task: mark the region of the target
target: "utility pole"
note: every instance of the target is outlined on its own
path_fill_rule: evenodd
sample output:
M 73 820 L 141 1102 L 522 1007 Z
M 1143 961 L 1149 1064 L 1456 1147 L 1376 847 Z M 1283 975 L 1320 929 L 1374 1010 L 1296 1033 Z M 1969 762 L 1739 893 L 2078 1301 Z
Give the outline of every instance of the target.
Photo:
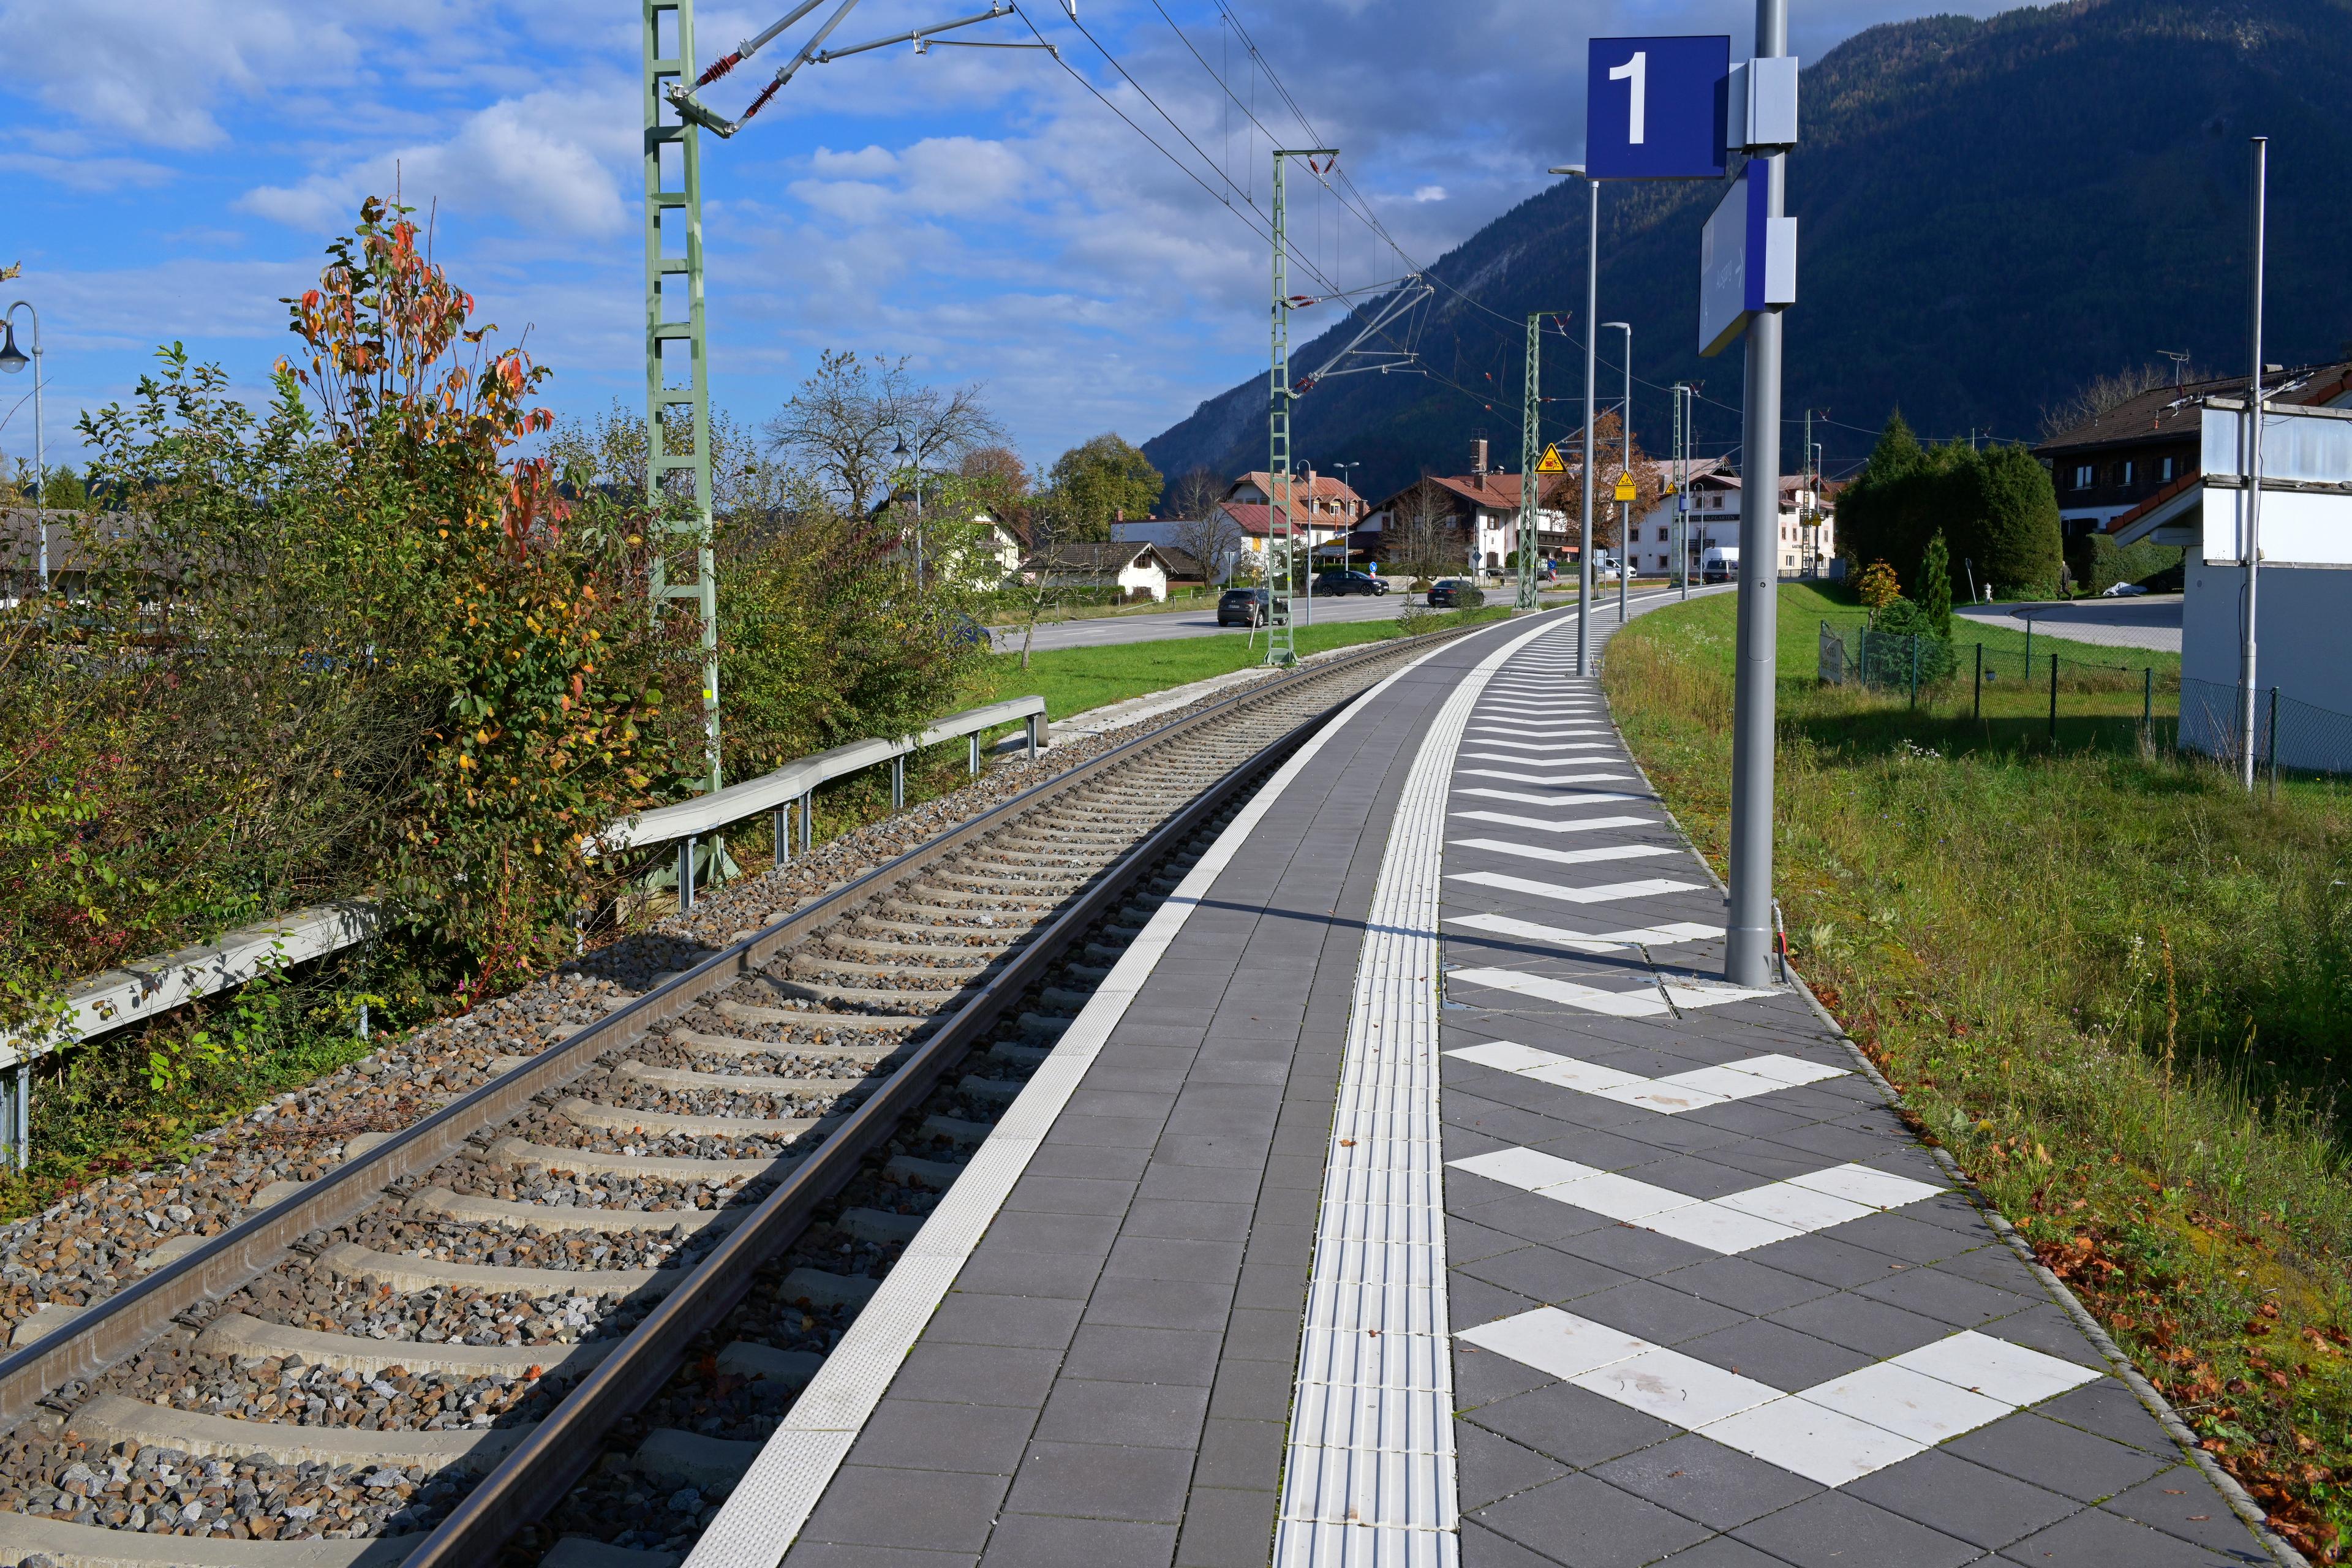
M 1297 596 L 1294 590 L 1296 535 L 1290 462 L 1290 415 L 1295 394 L 1290 385 L 1287 355 L 1289 300 L 1286 286 L 1286 160 L 1296 157 L 1314 158 L 1338 156 L 1335 149 L 1296 150 L 1276 148 L 1273 151 L 1272 226 L 1272 328 L 1269 416 L 1269 506 L 1280 510 L 1283 545 L 1278 556 L 1283 575 L 1281 616 L 1276 616 L 1273 590 L 1269 584 L 1267 665 L 1294 665 L 1297 658 L 1291 619 Z M 1269 516 L 1269 554 L 1273 553 L 1273 521 Z
M 1780 468 L 1782 318 L 1775 309 L 1756 311 L 1747 326 L 1743 428 L 1744 468 L 1737 644 L 1738 653 L 1725 979 L 1738 986 L 1768 986 L 1775 973 L 1773 899 L 1778 495 Z M 1779 147 L 1750 156 L 1747 178 L 1766 180 L 1767 224 L 1784 213 L 1787 149 Z M 1754 58 L 1760 59 L 1787 55 L 1787 0 L 1758 0 Z
M 719 685 L 711 482 L 698 126 L 685 116 L 665 113 L 674 87 L 684 88 L 693 73 L 693 0 L 642 0 L 644 224 L 648 502 L 656 541 L 649 589 L 656 617 L 670 601 L 690 603 L 700 618 L 707 791 L 721 788 Z M 689 475 L 690 508 L 684 517 L 673 517 L 668 475 Z M 686 379 L 672 386 L 663 351 L 670 342 L 684 345 Z M 694 573 L 680 582 L 671 580 L 670 554 L 688 548 L 693 551 Z M 662 53 L 664 21 L 670 21 L 672 54 Z M 682 299 L 683 314 L 668 314 Z M 671 255 L 665 237 L 678 247 Z
M 1530 312 L 1527 318 L 1523 389 L 1521 492 L 1516 555 L 1517 572 L 1516 607 L 1524 612 L 1539 606 L 1532 542 L 1538 536 L 1539 510 L 1536 495 L 1540 479 L 1537 469 L 1541 449 L 1539 410 L 1539 327 L 1543 312 Z
M 2241 772 L 2248 795 L 2255 789 L 2256 694 L 2258 673 L 2256 625 L 2264 401 L 2263 386 L 2263 288 L 2265 268 L 2267 137 L 2251 138 L 2251 268 L 2249 310 L 2251 358 L 2247 401 L 2247 471 L 2243 550 L 2246 568 L 2242 666 Z

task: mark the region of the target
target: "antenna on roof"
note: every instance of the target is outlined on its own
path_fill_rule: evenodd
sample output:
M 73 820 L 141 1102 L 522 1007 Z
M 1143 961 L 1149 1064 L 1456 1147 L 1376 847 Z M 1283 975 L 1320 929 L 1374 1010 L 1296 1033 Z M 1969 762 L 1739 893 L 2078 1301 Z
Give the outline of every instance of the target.
M 2174 362 L 2173 386 L 2177 388 L 2182 384 L 2186 364 L 2191 355 L 2188 352 L 2158 351 L 2161 355 Z

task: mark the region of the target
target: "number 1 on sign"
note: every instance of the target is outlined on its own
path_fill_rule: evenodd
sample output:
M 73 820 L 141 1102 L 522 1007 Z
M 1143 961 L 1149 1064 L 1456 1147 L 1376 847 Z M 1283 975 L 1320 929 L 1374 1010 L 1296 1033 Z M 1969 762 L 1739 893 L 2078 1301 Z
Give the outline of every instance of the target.
M 1635 145 L 1643 144 L 1645 138 L 1645 98 L 1646 52 L 1635 52 L 1623 65 L 1612 68 L 1609 73 L 1610 80 L 1630 80 L 1629 143 Z

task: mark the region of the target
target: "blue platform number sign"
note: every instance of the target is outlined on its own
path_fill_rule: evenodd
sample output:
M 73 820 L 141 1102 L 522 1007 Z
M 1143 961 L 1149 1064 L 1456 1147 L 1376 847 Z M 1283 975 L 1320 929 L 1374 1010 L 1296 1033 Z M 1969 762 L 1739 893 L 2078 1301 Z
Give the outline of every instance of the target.
M 1595 38 L 1590 42 L 1586 164 L 1593 179 L 1721 178 L 1726 173 L 1727 89 L 1731 39 L 1726 36 Z

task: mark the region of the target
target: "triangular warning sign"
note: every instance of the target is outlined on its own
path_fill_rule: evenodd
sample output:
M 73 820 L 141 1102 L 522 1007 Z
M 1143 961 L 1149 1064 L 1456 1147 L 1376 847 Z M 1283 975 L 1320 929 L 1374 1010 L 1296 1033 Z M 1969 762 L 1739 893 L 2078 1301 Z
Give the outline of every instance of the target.
M 1538 464 L 1536 471 L 1539 473 L 1561 473 L 1565 471 L 1565 467 L 1555 446 L 1548 445 Z
M 1632 502 L 1637 499 L 1636 485 L 1629 474 L 1621 474 L 1615 487 L 1613 500 L 1619 502 Z

